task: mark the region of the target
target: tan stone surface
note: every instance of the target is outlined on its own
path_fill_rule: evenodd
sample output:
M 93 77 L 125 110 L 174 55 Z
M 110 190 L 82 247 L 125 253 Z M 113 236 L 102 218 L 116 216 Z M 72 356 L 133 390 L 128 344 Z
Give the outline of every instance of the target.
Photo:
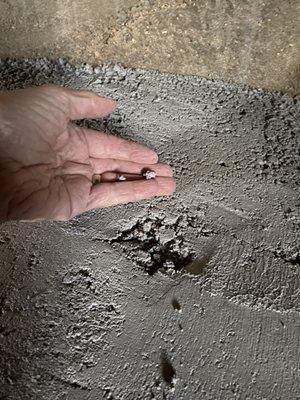
M 259 87 L 285 91 L 294 94 L 299 93 L 300 83 L 300 0 L 275 0 L 271 1 L 253 0 L 210 0 L 200 1 L 178 0 L 83 0 L 79 1 L 67 0 L 1 0 L 0 5 L 0 57 L 29 57 L 44 56 L 52 58 L 64 57 L 73 62 L 84 62 L 99 64 L 110 61 L 120 63 L 127 67 L 154 69 L 162 71 L 197 75 L 245 83 Z

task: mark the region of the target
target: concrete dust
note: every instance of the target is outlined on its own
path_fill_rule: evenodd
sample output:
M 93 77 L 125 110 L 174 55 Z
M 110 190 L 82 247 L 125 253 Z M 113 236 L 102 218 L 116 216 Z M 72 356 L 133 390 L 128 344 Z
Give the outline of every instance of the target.
M 74 67 L 61 60 L 56 63 L 42 59 L 17 61 L 9 60 L 0 62 L 0 89 L 11 89 L 50 82 L 80 89 L 87 89 L 118 100 L 118 109 L 105 120 L 81 121 L 83 125 L 144 143 L 158 151 L 161 161 L 170 163 L 175 171 L 177 190 L 174 196 L 103 210 L 95 210 L 65 223 L 6 224 L 1 226 L 0 331 L 1 358 L 0 397 L 8 399 L 86 400 L 113 399 L 273 399 L 278 398 L 295 399 L 299 394 L 296 383 L 299 315 L 300 307 L 299 228 L 299 105 L 296 99 L 282 94 L 193 77 L 126 69 L 116 65 Z

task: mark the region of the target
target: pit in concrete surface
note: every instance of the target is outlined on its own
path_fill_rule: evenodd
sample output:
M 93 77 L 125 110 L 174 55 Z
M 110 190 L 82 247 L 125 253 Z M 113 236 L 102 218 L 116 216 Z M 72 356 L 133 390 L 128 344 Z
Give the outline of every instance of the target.
M 176 374 L 175 370 L 166 352 L 164 350 L 161 354 L 160 359 L 161 368 L 161 372 L 163 379 L 169 386 L 173 386 L 174 382 L 174 378 Z
M 117 237 L 110 242 L 114 243 L 118 243 L 121 247 L 127 257 L 143 268 L 150 276 L 159 271 L 172 274 L 182 270 L 193 262 L 195 255 L 194 251 L 184 238 L 186 226 L 193 225 L 194 218 L 185 214 L 177 217 L 167 217 L 163 215 L 149 216 L 129 221 Z

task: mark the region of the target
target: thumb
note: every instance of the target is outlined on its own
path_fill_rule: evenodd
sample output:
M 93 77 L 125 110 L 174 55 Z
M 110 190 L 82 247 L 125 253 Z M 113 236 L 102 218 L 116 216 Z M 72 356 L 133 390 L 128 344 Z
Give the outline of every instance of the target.
M 67 97 L 68 103 L 68 115 L 71 120 L 78 119 L 103 117 L 113 112 L 116 106 L 116 103 L 113 99 L 103 98 L 92 92 L 76 90 L 64 88 L 65 93 Z

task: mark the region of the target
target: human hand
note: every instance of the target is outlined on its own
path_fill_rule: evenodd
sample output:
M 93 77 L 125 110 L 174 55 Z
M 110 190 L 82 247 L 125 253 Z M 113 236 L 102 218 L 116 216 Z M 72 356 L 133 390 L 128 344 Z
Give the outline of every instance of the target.
M 47 220 L 67 220 L 83 212 L 96 208 L 137 201 L 151 197 L 171 194 L 176 190 L 171 168 L 166 165 L 157 163 L 158 159 L 155 152 L 142 145 L 71 124 L 71 120 L 77 119 L 103 117 L 115 110 L 115 101 L 99 97 L 93 93 L 73 90 L 54 86 L 41 86 L 43 87 L 0 93 L 0 220 L 24 220 L 28 221 Z M 121 182 L 102 182 L 94 186 L 92 182 L 94 174 L 104 174 L 109 171 L 120 173 L 139 174 L 146 168 L 156 171 L 157 178 L 153 180 L 136 180 Z

